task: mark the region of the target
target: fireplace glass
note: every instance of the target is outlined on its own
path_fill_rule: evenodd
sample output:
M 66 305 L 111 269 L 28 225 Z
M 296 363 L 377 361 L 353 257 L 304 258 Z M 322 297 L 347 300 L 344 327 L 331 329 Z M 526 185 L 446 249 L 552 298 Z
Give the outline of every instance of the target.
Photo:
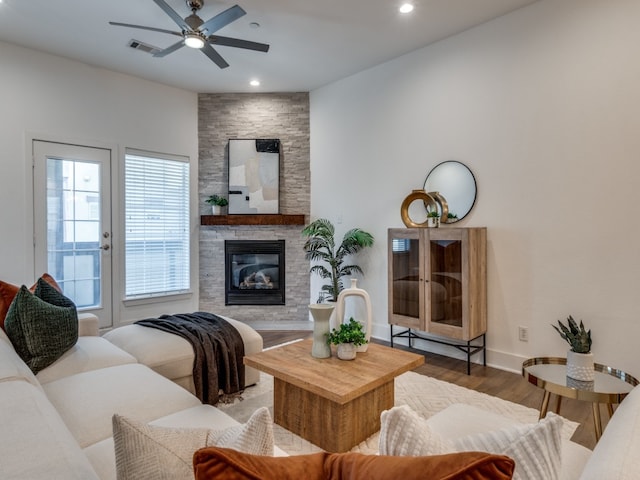
M 284 240 L 270 241 L 229 241 L 225 242 L 226 275 L 225 282 L 226 289 L 225 300 L 226 305 L 285 305 L 284 290 Z

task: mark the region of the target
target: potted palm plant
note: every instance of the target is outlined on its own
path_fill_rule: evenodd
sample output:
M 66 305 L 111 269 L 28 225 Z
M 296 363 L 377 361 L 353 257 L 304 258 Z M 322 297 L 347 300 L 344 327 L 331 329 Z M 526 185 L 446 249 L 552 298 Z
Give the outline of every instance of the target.
M 338 327 L 333 329 L 327 338 L 327 343 L 337 345 L 337 357 L 344 360 L 352 360 L 356 358 L 356 348 L 367 343 L 366 337 L 361 324 L 351 317 L 348 323 L 341 323 Z
M 567 354 L 567 376 L 574 379 L 582 381 L 593 381 L 595 377 L 593 354 L 591 352 L 592 341 L 590 330 L 586 330 L 582 321 L 578 325 L 571 315 L 567 318 L 567 327 L 558 319 L 559 326 L 552 325 L 560 335 L 571 347 Z
M 204 201 L 212 206 L 212 214 L 217 215 L 221 214 L 221 208 L 228 205 L 228 200 L 225 198 L 216 194 L 212 194 Z
M 356 254 L 366 247 L 370 247 L 375 243 L 372 235 L 358 228 L 354 228 L 346 232 L 341 243 L 337 246 L 334 238 L 335 230 L 333 225 L 329 220 L 322 218 L 311 223 L 302 230 L 302 235 L 307 237 L 304 247 L 306 260 L 324 263 L 312 265 L 310 272 L 320 275 L 321 279 L 325 279 L 329 282 L 322 286 L 317 303 L 321 303 L 325 300 L 336 302 L 339 294 L 344 288 L 342 277 L 356 273 L 363 274 L 362 270 L 357 264 L 345 263 L 348 256 Z

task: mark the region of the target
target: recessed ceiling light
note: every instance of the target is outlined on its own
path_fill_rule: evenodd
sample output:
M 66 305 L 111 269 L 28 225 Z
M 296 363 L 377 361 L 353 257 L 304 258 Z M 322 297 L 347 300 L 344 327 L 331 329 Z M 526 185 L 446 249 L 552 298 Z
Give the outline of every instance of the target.
M 250 85 L 255 87 L 260 86 L 260 81 L 255 79 L 250 81 Z
M 252 28 L 255 29 L 260 28 L 260 24 L 257 22 L 252 22 L 248 25 Z
M 409 13 L 413 11 L 414 7 L 413 5 L 409 3 L 405 3 L 399 7 L 399 12 L 405 14 L 405 13 Z

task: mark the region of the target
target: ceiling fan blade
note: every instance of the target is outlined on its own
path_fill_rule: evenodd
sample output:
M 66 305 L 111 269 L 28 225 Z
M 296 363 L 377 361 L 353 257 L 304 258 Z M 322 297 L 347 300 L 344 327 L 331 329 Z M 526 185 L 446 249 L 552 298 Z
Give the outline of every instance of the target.
M 200 50 L 208 57 L 222 69 L 227 68 L 229 65 L 220 55 L 216 50 L 212 48 L 210 44 L 205 43 L 204 47 Z
M 209 42 L 215 45 L 227 46 L 252 50 L 264 52 L 268 52 L 270 47 L 268 44 L 259 43 L 240 39 L 233 38 L 214 35 L 208 37 Z
M 110 25 L 126 27 L 147 30 L 157 32 L 170 34 L 180 36 L 182 36 L 182 33 L 153 27 L 149 27 L 137 25 L 123 23 L 117 22 L 109 22 Z
M 163 0 L 152 0 L 181 28 L 181 29 L 189 31 L 190 27 L 186 23 L 182 17 L 174 10 Z
M 232 22 L 246 14 L 246 13 L 238 4 L 233 6 L 210 19 L 200 26 L 199 30 L 202 32 L 206 31 L 210 34 L 215 32 Z
M 167 48 L 153 54 L 154 57 L 164 57 L 171 53 L 172 53 L 181 48 L 184 46 L 184 42 L 185 41 L 181 40 L 180 41 L 168 47 Z

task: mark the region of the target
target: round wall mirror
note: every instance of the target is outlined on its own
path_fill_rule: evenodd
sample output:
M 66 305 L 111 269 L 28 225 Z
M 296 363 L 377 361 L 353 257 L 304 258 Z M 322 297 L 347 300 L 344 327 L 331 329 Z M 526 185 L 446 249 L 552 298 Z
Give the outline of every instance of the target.
M 458 161 L 450 160 L 441 163 L 434 167 L 429 173 L 425 181 L 424 188 L 425 192 L 438 192 L 447 202 L 449 214 L 457 217 L 441 218 L 442 223 L 454 223 L 465 217 L 470 211 L 475 203 L 477 191 L 475 177 L 469 168 L 464 164 Z

